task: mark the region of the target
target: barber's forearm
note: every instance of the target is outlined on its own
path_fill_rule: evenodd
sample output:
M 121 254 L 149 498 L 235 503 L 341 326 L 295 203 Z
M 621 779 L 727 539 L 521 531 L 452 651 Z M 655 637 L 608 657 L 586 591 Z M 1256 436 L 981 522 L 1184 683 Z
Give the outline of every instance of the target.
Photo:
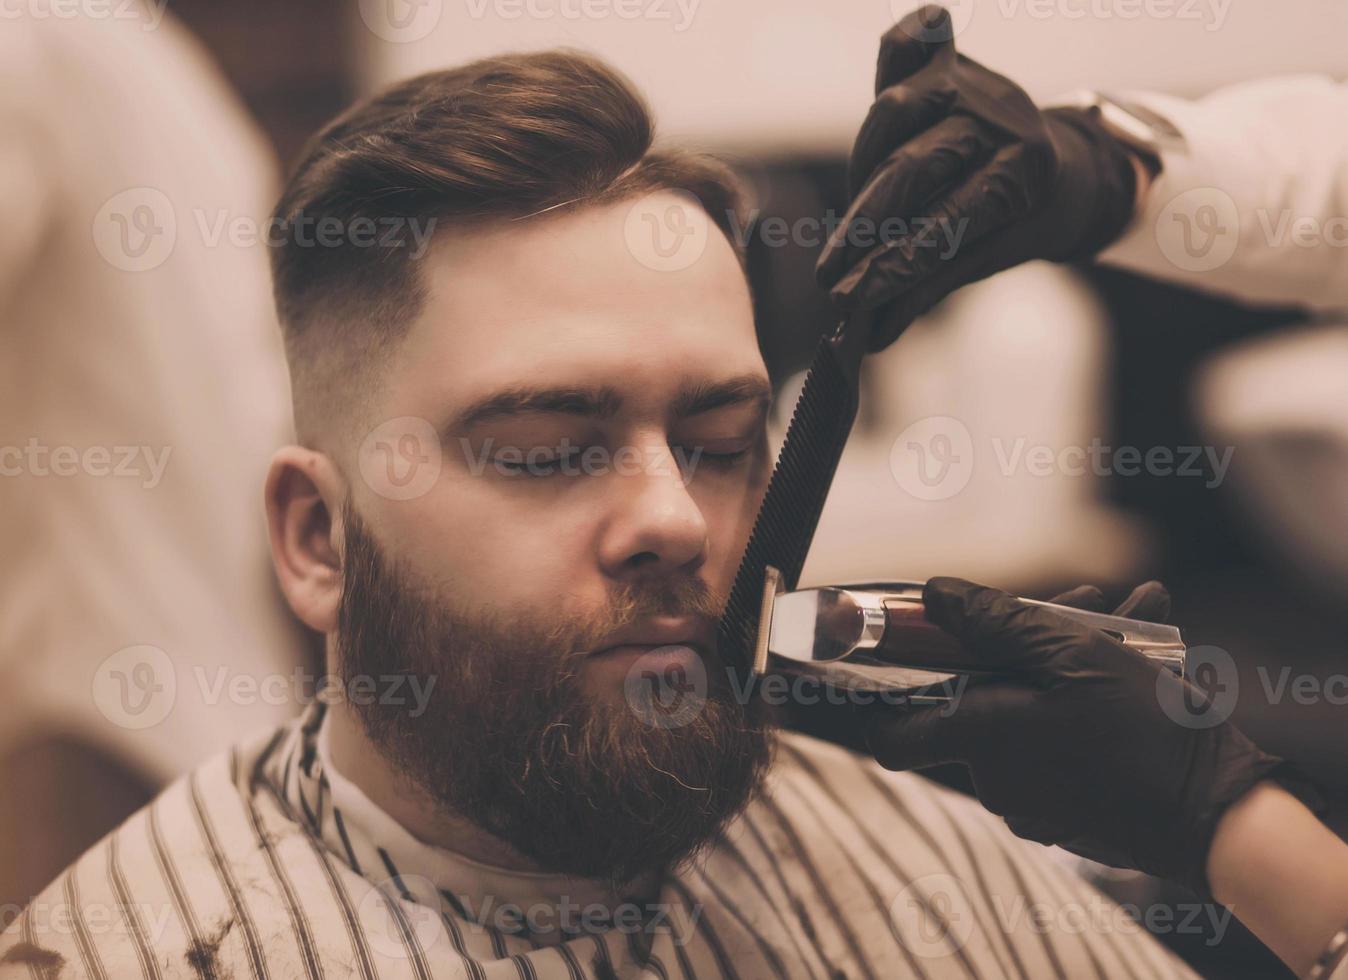
M 1337 931 L 1348 924 L 1348 846 L 1329 830 L 1300 801 L 1275 784 L 1265 782 L 1255 788 L 1228 810 L 1218 825 L 1209 856 L 1208 876 L 1215 897 L 1299 975 L 1305 974 Z
M 1299 305 L 1328 310 L 1348 309 L 1348 248 L 1342 247 L 1348 216 L 1348 135 L 1327 121 L 1342 118 L 1348 109 L 1348 85 L 1317 76 L 1272 77 L 1232 86 L 1195 101 L 1153 93 L 1124 93 L 1129 101 L 1141 104 L 1169 120 L 1184 135 L 1185 148 L 1161 148 L 1162 173 L 1153 180 L 1128 230 L 1098 254 L 1100 262 L 1256 304 Z

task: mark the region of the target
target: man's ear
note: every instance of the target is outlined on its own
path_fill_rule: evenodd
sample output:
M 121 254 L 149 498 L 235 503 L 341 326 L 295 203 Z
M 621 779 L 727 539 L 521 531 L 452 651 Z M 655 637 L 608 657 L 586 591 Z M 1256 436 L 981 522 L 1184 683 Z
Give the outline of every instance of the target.
M 308 626 L 324 635 L 335 631 L 342 584 L 340 530 L 336 521 L 345 491 L 342 477 L 328 455 L 297 446 L 286 446 L 273 455 L 264 491 L 272 556 L 281 589 L 295 614 Z

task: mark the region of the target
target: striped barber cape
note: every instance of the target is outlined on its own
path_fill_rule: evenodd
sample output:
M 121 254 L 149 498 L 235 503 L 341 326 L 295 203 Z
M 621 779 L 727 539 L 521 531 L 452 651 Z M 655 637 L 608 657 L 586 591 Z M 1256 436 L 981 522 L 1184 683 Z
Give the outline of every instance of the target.
M 297 719 L 217 757 L 180 779 L 90 850 L 31 902 L 0 936 L 0 977 L 103 978 L 468 978 L 472 980 L 577 980 L 581 978 L 875 980 L 898 978 L 1188 977 L 1193 974 L 1115 906 L 1060 866 L 1043 847 L 1019 840 L 975 802 L 911 774 L 892 773 L 846 749 L 798 734 L 782 732 L 764 790 L 687 871 L 654 876 L 646 898 L 609 895 L 599 883 L 499 869 L 414 839 L 326 762 L 320 703 Z

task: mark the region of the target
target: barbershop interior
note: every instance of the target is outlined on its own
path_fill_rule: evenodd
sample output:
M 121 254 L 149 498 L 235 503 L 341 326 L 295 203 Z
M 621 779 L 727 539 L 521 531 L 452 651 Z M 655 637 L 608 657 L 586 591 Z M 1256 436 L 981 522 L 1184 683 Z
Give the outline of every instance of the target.
M 874 144 L 887 105 L 877 83 L 877 48 L 918 5 L 907 0 L 304 0 L 70 0 L 19 0 L 0 21 L 0 372 L 0 774 L 0 930 L 25 936 L 28 976 L 137 975 L 33 958 L 23 911 L 59 874 L 177 781 L 249 734 L 296 718 L 307 695 L 292 679 L 321 669 L 325 642 L 282 595 L 263 498 L 275 452 L 296 440 L 286 359 L 269 270 L 269 215 L 313 137 L 348 107 L 406 78 L 506 53 L 575 48 L 604 60 L 645 96 L 659 145 L 687 147 L 725 162 L 745 192 L 734 244 L 749 282 L 756 340 L 772 390 L 766 448 L 779 453 L 814 363 L 838 324 L 856 321 L 818 265 L 831 237 L 873 234 L 838 255 L 918 254 L 918 267 L 960 270 L 909 315 L 890 313 L 895 339 L 859 360 L 855 412 L 793 589 L 882 582 L 918 593 L 933 576 L 950 576 L 1043 601 L 1087 583 L 1103 592 L 1108 613 L 1140 582 L 1163 582 L 1190 689 L 1259 750 L 1290 762 L 1320 796 L 1316 815 L 1336 839 L 1348 837 L 1348 245 L 1348 7 L 1330 0 L 954 0 L 946 5 L 944 49 L 955 117 L 994 116 L 988 71 L 1009 78 L 1038 106 L 1090 104 L 1119 145 L 1140 144 L 1126 182 L 1137 193 L 1150 158 L 1150 194 L 1099 257 L 1046 244 L 1055 231 L 986 231 L 984 210 L 856 211 L 858 132 L 870 132 L 869 160 L 898 187 L 919 184 L 946 159 Z M 1243 919 L 1173 880 L 1045 844 L 1046 860 L 1131 912 L 1136 925 L 1194 976 L 1218 978 L 1330 977 L 1348 933 L 1310 974 Z M 867 738 L 828 711 L 791 710 L 788 724 L 809 736 L 867 755 Z M 920 775 L 972 800 L 981 796 L 977 771 L 943 756 Z M 841 969 L 841 976 L 998 975 L 919 956 L 902 972 Z M 150 850 L 126 844 L 121 862 L 155 870 Z M 1106 744 L 1104 753 L 1145 755 L 1147 737 Z M 168 686 L 173 705 L 141 714 L 140 701 Z M 1187 135 L 1198 163 L 1173 164 Z M 1037 972 L 1002 957 L 1006 976 Z

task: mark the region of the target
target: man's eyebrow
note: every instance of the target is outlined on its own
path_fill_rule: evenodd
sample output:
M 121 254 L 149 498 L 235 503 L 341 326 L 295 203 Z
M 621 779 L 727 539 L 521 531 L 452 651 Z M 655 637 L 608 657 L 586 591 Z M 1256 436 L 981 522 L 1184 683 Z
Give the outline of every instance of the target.
M 514 385 L 477 399 L 459 413 L 454 423 L 457 428 L 466 428 L 485 422 L 527 413 L 569 414 L 587 417 L 608 418 L 615 414 L 621 406 L 621 398 L 615 389 L 609 386 L 594 388 L 567 386 L 542 388 L 524 385 Z
M 458 414 L 453 424 L 457 430 L 488 422 L 527 413 L 565 414 L 602 419 L 612 418 L 621 408 L 624 400 L 613 386 L 584 387 L 572 386 L 542 387 L 514 385 L 475 400 Z M 675 398 L 671 411 L 676 418 L 685 418 L 719 408 L 742 403 L 758 403 L 765 410 L 770 406 L 772 398 L 771 384 L 760 374 L 745 374 L 715 382 L 698 382 L 681 390 Z
M 722 407 L 746 403 L 756 404 L 766 412 L 772 401 L 772 388 L 767 379 L 759 374 L 744 374 L 713 383 L 698 383 L 684 389 L 675 398 L 671 413 L 677 418 L 685 418 Z

